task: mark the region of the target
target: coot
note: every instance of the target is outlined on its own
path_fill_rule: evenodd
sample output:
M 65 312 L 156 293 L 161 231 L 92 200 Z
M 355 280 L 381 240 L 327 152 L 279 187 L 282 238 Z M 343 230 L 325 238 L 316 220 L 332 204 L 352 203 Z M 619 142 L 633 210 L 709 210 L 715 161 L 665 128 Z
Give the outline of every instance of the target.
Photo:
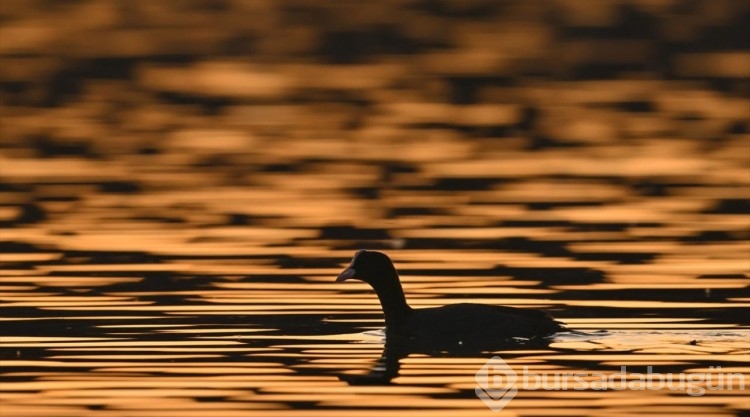
M 491 305 L 463 303 L 431 308 L 412 309 L 407 303 L 396 269 L 388 256 L 378 251 L 358 250 L 349 266 L 337 277 L 336 282 L 357 279 L 367 283 L 375 290 L 384 313 L 386 325 L 386 337 L 391 338 L 402 336 L 412 340 L 416 339 L 427 345 L 431 344 L 445 346 L 463 345 L 467 348 L 485 346 L 490 347 L 497 346 L 499 342 L 517 339 L 537 340 L 565 330 L 563 326 L 542 312 L 538 311 Z

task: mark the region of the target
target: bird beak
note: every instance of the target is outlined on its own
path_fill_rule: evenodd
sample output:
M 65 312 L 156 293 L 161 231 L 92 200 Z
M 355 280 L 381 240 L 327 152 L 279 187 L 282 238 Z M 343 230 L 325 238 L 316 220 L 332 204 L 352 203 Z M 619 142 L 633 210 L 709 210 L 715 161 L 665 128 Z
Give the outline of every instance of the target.
M 356 269 L 349 267 L 339 274 L 336 280 L 336 282 L 342 282 L 349 279 L 353 278 L 356 273 Z

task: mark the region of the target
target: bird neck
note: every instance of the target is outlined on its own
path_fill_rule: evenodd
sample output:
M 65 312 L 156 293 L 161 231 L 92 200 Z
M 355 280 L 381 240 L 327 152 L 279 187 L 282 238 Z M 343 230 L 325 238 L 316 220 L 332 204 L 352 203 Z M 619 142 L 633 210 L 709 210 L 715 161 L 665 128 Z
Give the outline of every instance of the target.
M 395 269 L 388 271 L 383 271 L 387 279 L 378 281 L 373 287 L 378 297 L 385 316 L 386 326 L 388 328 L 398 327 L 399 323 L 403 322 L 412 310 L 407 304 L 404 292 Z

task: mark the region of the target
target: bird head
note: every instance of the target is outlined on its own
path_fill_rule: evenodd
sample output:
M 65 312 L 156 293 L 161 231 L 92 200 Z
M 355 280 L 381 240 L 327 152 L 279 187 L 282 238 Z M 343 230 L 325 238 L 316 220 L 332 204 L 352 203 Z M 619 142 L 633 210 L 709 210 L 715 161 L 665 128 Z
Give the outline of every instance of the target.
M 395 273 L 395 269 L 389 257 L 383 253 L 375 251 L 359 250 L 355 254 L 349 266 L 337 276 L 336 282 L 341 282 L 353 279 L 359 280 L 373 285 L 379 281 L 389 278 Z

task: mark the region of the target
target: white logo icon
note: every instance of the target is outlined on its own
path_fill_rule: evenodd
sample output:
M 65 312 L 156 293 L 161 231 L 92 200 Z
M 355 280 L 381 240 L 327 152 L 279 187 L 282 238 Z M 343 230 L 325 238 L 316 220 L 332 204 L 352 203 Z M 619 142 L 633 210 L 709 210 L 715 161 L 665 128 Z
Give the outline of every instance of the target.
M 493 412 L 498 412 L 504 408 L 516 395 L 519 390 L 514 386 L 519 377 L 508 364 L 499 356 L 493 356 L 475 375 L 475 379 L 478 385 L 475 389 L 476 394 Z

